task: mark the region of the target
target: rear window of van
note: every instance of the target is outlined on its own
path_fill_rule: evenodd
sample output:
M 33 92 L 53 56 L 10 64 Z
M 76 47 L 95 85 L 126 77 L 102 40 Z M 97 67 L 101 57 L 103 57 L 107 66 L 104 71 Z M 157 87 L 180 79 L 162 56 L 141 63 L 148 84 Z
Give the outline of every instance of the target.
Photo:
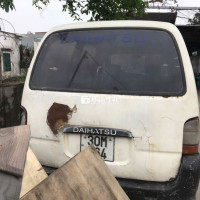
M 186 89 L 182 65 L 176 44 L 172 36 L 168 32 L 161 30 L 125 29 L 103 29 L 99 30 L 80 30 L 56 32 L 50 35 L 43 44 L 35 63 L 32 73 L 30 83 L 30 88 L 37 90 L 64 91 L 121 94 L 162 95 L 176 96 L 183 95 Z

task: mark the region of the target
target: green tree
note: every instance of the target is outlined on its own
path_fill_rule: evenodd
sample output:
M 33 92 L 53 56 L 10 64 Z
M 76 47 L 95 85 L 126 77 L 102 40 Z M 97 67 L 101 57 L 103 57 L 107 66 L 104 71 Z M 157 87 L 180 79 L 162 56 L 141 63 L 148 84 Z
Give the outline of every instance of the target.
M 135 16 L 139 16 L 143 15 L 145 11 L 145 7 L 147 7 L 148 3 L 143 1 L 144 0 L 56 0 L 61 2 L 63 7 L 63 11 L 69 11 L 70 15 L 76 20 L 80 20 L 80 14 L 92 15 L 91 16 L 91 21 L 96 20 L 96 21 L 101 20 L 114 20 L 127 19 L 131 19 Z M 13 0 L 0 0 L 0 7 L 6 11 L 7 12 L 9 12 L 9 10 L 13 10 L 15 8 L 13 2 Z M 40 9 L 41 9 L 49 4 L 51 0 L 33 0 L 33 5 Z
M 0 8 L 1 8 L 7 12 L 9 12 L 9 10 L 11 10 L 15 9 L 15 7 L 13 1 L 14 0 L 0 0 Z
M 199 12 L 198 12 L 194 15 L 193 19 L 189 19 L 188 21 L 192 24 L 200 24 L 200 10 L 199 8 Z
M 20 52 L 20 68 L 28 68 L 31 62 L 32 58 L 34 54 L 34 50 L 33 48 L 29 48 L 23 45 L 21 45 L 19 46 Z
M 139 16 L 143 15 L 145 11 L 145 7 L 147 7 L 147 3 L 142 0 L 64 0 L 63 7 L 63 11 L 64 11 L 68 10 L 71 16 L 76 20 L 80 20 L 80 13 L 83 14 L 87 14 L 85 15 L 91 14 L 91 21 L 108 20 L 132 19 L 135 16 Z M 34 5 L 40 9 L 42 9 L 42 5 L 47 6 L 50 2 L 50 0 L 33 0 L 33 5 Z

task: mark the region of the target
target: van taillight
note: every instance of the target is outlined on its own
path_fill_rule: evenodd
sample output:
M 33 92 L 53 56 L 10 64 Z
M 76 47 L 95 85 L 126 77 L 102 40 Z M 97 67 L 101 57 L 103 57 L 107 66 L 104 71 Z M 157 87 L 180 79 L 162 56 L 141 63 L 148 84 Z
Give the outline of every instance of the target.
M 200 133 L 199 118 L 197 117 L 195 118 L 189 119 L 189 120 L 185 122 L 184 126 L 183 141 L 183 154 L 193 154 L 198 153 L 198 147 L 199 145 Z
M 21 106 L 21 125 L 26 125 L 27 123 L 27 112 L 25 108 L 26 107 Z

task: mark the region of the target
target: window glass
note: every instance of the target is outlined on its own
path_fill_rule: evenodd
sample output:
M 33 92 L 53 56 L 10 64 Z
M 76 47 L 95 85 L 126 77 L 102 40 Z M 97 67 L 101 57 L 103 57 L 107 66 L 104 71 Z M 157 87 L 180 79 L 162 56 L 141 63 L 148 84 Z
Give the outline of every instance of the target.
M 178 95 L 183 94 L 185 89 L 181 67 L 175 44 L 170 34 L 164 31 L 160 30 L 119 29 L 111 30 L 92 30 L 74 31 L 58 32 L 50 35 L 43 45 L 33 70 L 30 83 L 30 87 L 33 89 L 45 90 L 66 91 L 94 92 L 99 93 L 139 94 L 154 95 Z
M 11 71 L 11 64 L 10 53 L 3 53 L 3 60 L 4 70 L 7 71 Z

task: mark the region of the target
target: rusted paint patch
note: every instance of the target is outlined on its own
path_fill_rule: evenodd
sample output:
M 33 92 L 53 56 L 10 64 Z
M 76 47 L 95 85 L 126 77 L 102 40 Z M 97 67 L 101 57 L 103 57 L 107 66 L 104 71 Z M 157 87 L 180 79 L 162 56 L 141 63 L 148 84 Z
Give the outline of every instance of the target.
M 76 104 L 72 109 L 67 105 L 56 103 L 54 102 L 50 108 L 47 115 L 47 123 L 54 134 L 57 134 L 59 129 L 63 126 L 68 123 L 69 119 L 71 118 L 73 113 L 77 112 L 77 109 Z

